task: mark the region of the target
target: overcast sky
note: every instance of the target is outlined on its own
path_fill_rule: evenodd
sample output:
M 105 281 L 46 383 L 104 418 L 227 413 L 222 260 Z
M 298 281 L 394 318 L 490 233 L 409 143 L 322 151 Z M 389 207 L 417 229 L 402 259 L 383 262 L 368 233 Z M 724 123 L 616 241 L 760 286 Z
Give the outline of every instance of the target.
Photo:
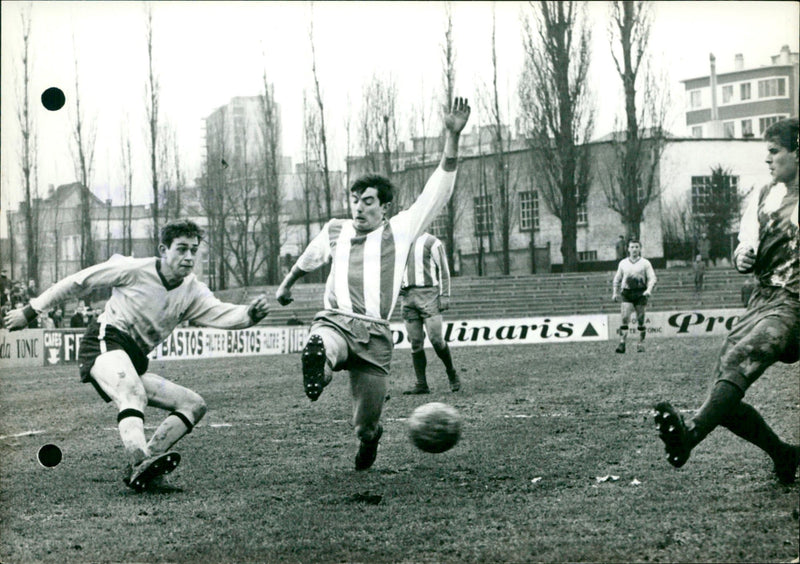
M 31 91 L 38 142 L 39 189 L 45 194 L 48 186 L 75 181 L 71 144 L 74 110 L 74 66 L 77 58 L 81 101 L 86 117 L 96 124 L 97 139 L 92 187 L 99 197 L 119 199 L 121 130 L 127 129 L 136 153 L 134 184 L 143 187 L 149 183 L 145 138 L 144 98 L 147 69 L 144 5 L 140 2 L 32 2 Z M 282 110 L 284 152 L 298 162 L 301 151 L 303 89 L 312 87 L 308 28 L 313 5 L 303 2 L 154 2 L 155 64 L 161 87 L 161 115 L 177 133 L 189 179 L 200 172 L 202 119 L 235 96 L 258 95 L 265 67 Z M 440 90 L 445 19 L 444 4 L 436 2 L 320 2 L 313 4 L 317 65 L 326 106 L 326 121 L 333 141 L 332 160 L 343 167 L 346 114 L 351 110 L 355 121 L 363 83 L 374 74 L 393 78 L 398 86 L 401 109 L 434 101 Z M 658 71 L 667 77 L 673 100 L 669 129 L 684 135 L 682 80 L 708 74 L 708 53 L 715 53 L 718 73 L 733 70 L 734 54 L 743 53 L 746 67 L 766 65 L 785 43 L 798 51 L 798 4 L 794 2 L 656 2 L 651 54 Z M 2 109 L 2 209 L 16 208 L 20 197 L 18 97 L 21 68 L 21 15 L 28 2 L 2 2 Z M 454 2 L 453 6 L 458 92 L 470 98 L 474 109 L 478 109 L 477 96 L 491 80 L 491 2 Z M 592 76 L 598 115 L 597 136 L 611 131 L 620 102 L 618 82 L 609 53 L 607 30 L 608 4 L 591 1 L 587 10 L 594 30 Z M 512 114 L 522 58 L 520 13 L 528 9 L 527 3 L 501 2 L 496 4 L 501 94 Z M 54 85 L 66 92 L 67 105 L 57 113 L 45 110 L 39 101 L 40 93 Z M 137 203 L 149 202 L 149 188 L 138 191 Z

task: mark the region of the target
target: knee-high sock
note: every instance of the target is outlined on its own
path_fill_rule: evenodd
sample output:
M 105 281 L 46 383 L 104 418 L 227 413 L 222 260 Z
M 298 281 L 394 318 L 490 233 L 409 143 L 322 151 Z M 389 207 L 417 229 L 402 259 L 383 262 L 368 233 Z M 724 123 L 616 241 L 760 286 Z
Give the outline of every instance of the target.
M 744 395 L 740 388 L 729 382 L 722 380 L 716 383 L 706 400 L 694 417 L 690 428 L 692 447 L 699 443 L 712 431 L 737 409 Z
M 148 456 L 149 452 L 145 437 L 144 428 L 144 416 L 142 412 L 136 409 L 122 409 L 118 415 L 118 427 L 123 446 L 132 464 L 136 464 Z
M 449 346 L 445 343 L 441 348 L 434 348 L 437 355 L 441 360 L 446 368 L 446 371 L 449 375 L 455 371 Z
M 147 446 L 152 455 L 165 453 L 184 436 L 192 430 L 193 426 L 192 422 L 185 416 L 178 412 L 173 412 L 164 419 L 152 436 Z
M 426 375 L 427 360 L 425 351 L 423 349 L 412 353 L 412 360 L 417 381 L 418 384 L 427 386 Z
M 624 325 L 621 325 L 619 330 L 620 336 L 620 341 L 621 343 L 625 343 L 627 337 L 628 329 L 628 325 L 626 324 L 622 324 Z
M 735 434 L 762 449 L 774 460 L 778 460 L 792 447 L 781 440 L 764 420 L 758 411 L 751 405 L 741 401 L 733 412 L 724 418 L 720 423 Z

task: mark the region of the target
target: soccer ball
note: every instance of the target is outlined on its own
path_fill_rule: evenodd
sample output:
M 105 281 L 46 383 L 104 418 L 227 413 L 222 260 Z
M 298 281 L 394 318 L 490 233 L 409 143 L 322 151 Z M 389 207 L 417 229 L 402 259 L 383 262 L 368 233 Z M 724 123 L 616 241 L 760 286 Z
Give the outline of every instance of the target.
M 452 448 L 459 441 L 461 429 L 461 419 L 457 410 L 449 405 L 437 402 L 432 402 L 419 406 L 414 410 L 409 418 L 409 436 L 412 442 L 417 448 L 430 453 L 442 453 Z

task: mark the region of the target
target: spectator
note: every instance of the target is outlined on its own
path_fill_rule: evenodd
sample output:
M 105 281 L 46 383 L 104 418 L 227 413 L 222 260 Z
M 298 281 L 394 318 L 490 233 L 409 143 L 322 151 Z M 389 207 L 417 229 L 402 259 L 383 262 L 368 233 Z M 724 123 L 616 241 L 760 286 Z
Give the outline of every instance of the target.
M 619 239 L 617 240 L 615 248 L 616 250 L 616 260 L 621 261 L 622 259 L 626 258 L 627 254 L 627 244 L 624 235 L 619 235 Z
M 294 326 L 301 326 L 306 324 L 302 321 L 302 320 L 298 318 L 297 313 L 293 312 L 290 317 L 287 321 L 287 325 Z
M 702 232 L 700 238 L 697 243 L 697 250 L 696 254 L 700 255 L 700 256 L 706 267 L 709 266 L 710 256 L 711 242 L 708 238 L 706 232 Z
M 12 281 L 8 278 L 6 269 L 2 269 L 0 272 L 0 306 L 4 305 L 10 301 L 10 294 L 12 286 Z
M 38 296 L 38 292 L 35 280 L 29 279 L 28 285 L 25 290 L 25 294 L 27 299 L 26 301 Z
M 703 255 L 697 254 L 695 260 L 693 264 L 694 270 L 694 287 L 696 296 L 698 296 L 702 293 L 704 280 L 705 264 L 701 256 Z
M 64 315 L 65 313 L 63 304 L 57 308 L 50 312 L 50 316 L 53 321 L 54 328 L 61 328 L 64 321 Z
M 75 328 L 79 328 L 86 327 L 84 320 L 84 316 L 82 310 L 77 307 L 74 313 L 70 319 L 70 327 Z

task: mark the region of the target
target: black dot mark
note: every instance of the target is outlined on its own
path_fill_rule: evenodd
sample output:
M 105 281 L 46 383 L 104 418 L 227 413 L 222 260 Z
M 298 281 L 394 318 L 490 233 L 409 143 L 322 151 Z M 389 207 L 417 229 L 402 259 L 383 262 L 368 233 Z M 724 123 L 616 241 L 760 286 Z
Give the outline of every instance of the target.
M 42 103 L 47 110 L 52 111 L 56 111 L 62 108 L 65 103 L 65 96 L 62 90 L 56 87 L 51 87 L 42 92 L 41 99 Z
M 38 454 L 38 459 L 42 466 L 50 468 L 58 465 L 62 459 L 62 451 L 58 446 L 51 444 L 46 444 L 39 449 Z

